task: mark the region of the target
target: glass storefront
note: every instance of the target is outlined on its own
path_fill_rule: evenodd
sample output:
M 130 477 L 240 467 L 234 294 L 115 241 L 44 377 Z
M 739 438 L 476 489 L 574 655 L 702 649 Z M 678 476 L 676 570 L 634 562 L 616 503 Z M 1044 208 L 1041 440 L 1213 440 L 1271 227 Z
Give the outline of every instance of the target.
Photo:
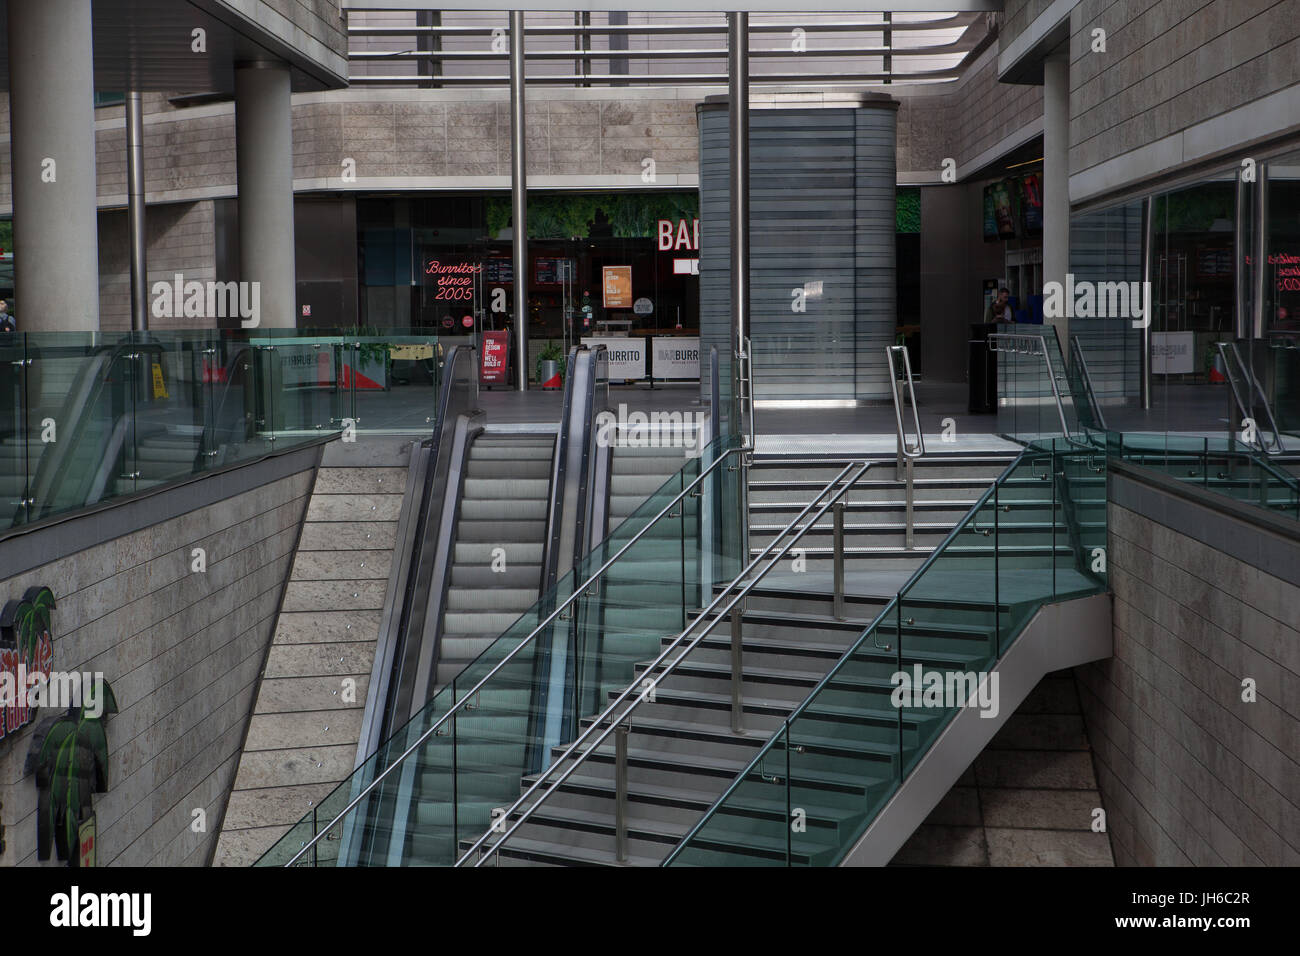
M 1300 433 L 1300 151 L 1269 161 L 1266 166 L 1267 212 L 1263 317 L 1260 344 L 1255 354 L 1274 406 L 1273 410 L 1282 431 L 1293 434 Z
M 566 350 L 585 336 L 698 336 L 699 317 L 698 252 L 698 201 L 696 192 L 646 193 L 530 195 L 528 206 L 528 309 L 529 369 L 542 348 L 551 342 Z M 505 329 L 515 321 L 510 195 L 365 198 L 357 202 L 361 325 L 374 328 L 396 327 L 435 331 L 445 339 Z
M 1221 438 L 1230 432 L 1240 440 L 1245 417 L 1271 440 L 1275 421 L 1287 451 L 1300 447 L 1300 428 L 1300 153 L 1271 158 L 1242 160 L 1192 182 L 1145 197 L 1074 216 L 1071 223 L 1071 266 L 1077 283 L 1151 283 L 1149 360 L 1143 368 L 1141 324 L 1119 319 L 1073 319 L 1069 335 L 1079 336 L 1098 393 L 1121 408 L 1109 416 L 1112 429 Z M 1245 415 L 1233 396 L 1234 384 L 1247 408 Z

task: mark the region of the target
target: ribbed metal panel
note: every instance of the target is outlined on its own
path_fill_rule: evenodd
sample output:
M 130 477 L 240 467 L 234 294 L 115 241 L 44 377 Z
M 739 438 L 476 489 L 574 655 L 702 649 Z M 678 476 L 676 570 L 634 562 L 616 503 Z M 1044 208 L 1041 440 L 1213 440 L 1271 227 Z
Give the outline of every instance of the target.
M 842 108 L 762 109 L 751 112 L 751 320 L 756 400 L 882 400 L 889 397 L 883 348 L 893 342 L 895 323 L 895 109 L 892 99 L 868 100 L 862 105 Z M 700 108 L 701 257 L 700 269 L 702 349 L 717 344 L 721 359 L 730 359 L 728 283 L 729 275 L 727 113 L 725 104 L 708 103 Z M 804 290 L 804 311 L 795 311 L 795 290 Z M 729 361 L 719 372 L 727 377 Z
M 1072 218 L 1070 230 L 1070 264 L 1076 282 L 1142 282 L 1142 204 L 1140 200 Z M 1103 405 L 1118 405 L 1138 398 L 1142 342 L 1141 331 L 1133 328 L 1131 319 L 1073 318 L 1069 327 L 1070 335 L 1079 337 L 1097 398 Z

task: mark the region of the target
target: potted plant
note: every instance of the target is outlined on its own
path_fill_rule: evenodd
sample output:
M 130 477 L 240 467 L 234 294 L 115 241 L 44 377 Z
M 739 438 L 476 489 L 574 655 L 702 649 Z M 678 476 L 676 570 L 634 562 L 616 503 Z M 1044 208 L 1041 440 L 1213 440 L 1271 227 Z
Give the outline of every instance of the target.
M 539 352 L 536 363 L 537 380 L 543 389 L 557 389 L 562 387 L 565 371 L 563 363 L 563 350 L 552 339 Z

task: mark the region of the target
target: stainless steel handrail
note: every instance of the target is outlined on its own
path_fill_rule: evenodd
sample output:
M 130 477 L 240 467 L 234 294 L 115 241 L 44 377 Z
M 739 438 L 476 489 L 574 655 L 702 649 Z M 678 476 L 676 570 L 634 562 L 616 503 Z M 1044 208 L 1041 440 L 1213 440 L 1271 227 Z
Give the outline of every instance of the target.
M 481 867 L 513 834 L 631 714 L 695 647 L 732 612 L 784 556 L 869 469 L 874 462 L 860 461 L 847 464 L 762 551 L 645 669 L 642 677 L 633 680 L 600 715 L 592 719 L 590 725 L 537 779 L 512 805 L 497 817 L 498 821 L 506 820 L 593 734 L 597 732 L 628 697 L 640 689 L 640 695 L 597 738 L 547 789 L 473 864 Z M 664 670 L 649 677 L 664 660 L 677 649 L 698 624 L 706 619 L 751 573 L 754 569 L 808 512 L 856 466 L 858 470 L 820 509 L 814 517 L 772 557 L 770 563 L 744 585 L 737 594 Z M 496 822 L 457 860 L 455 866 L 461 866 L 492 837 L 500 823 Z M 625 840 L 616 833 L 616 845 L 620 850 Z
M 1108 431 L 1108 426 L 1099 400 L 1097 399 L 1090 373 L 1078 336 L 1070 336 L 1070 345 L 1072 358 L 1078 363 L 1079 368 L 1089 404 L 1095 416 L 1096 425 L 1099 430 Z
M 1261 386 L 1242 358 L 1236 342 L 1217 342 L 1216 346 L 1228 372 L 1228 378 L 1231 392 L 1243 420 L 1243 430 L 1245 419 L 1253 419 L 1251 405 L 1244 400 L 1239 388 L 1234 371 L 1241 376 L 1242 384 L 1250 387 L 1252 400 L 1257 396 L 1264 410 L 1273 437 L 1271 443 L 1265 443 L 1258 427 L 1254 431 L 1256 443 L 1261 453 L 1267 457 L 1286 450 L 1269 402 Z M 1230 435 L 1234 430 L 1230 427 Z
M 602 576 L 633 545 L 663 518 L 730 456 L 742 450 L 735 448 L 720 452 L 717 459 L 680 492 L 648 523 L 628 540 L 622 547 L 585 581 L 580 585 L 487 673 L 484 677 L 431 726 L 409 747 L 354 798 L 286 863 L 286 867 L 293 865 L 372 792 L 383 779 L 410 756 L 456 713 L 465 705 L 472 704 L 485 684 L 552 623 L 578 598 L 586 594 L 588 588 Z
M 896 420 L 897 455 L 896 478 L 905 478 L 905 548 L 910 551 L 914 545 L 914 462 L 925 454 L 924 440 L 914 388 L 914 382 L 910 364 L 910 356 L 905 345 L 886 346 L 886 353 Z M 917 441 L 914 446 L 909 445 L 905 432 L 902 409 L 903 397 L 895 357 L 901 354 L 903 361 L 904 382 L 910 396 Z
M 988 336 L 990 350 L 994 352 L 1041 356 L 1044 362 L 1061 426 L 1062 434 L 1065 439 L 1073 444 L 1091 448 L 1091 446 L 1074 438 L 1068 426 L 1064 411 L 1064 407 L 1055 373 L 1046 346 L 1044 335 L 1024 333 L 993 333 Z M 999 348 L 998 345 L 1003 342 L 1009 343 L 1011 348 Z

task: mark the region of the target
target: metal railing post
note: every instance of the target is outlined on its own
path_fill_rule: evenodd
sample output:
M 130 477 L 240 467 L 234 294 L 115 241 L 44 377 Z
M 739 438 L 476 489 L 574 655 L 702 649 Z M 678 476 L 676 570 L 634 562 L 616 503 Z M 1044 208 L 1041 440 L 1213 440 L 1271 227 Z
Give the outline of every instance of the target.
M 625 863 L 628 857 L 627 812 L 628 779 L 627 766 L 628 737 L 631 727 L 623 723 L 617 729 L 615 736 L 615 755 L 616 817 L 616 862 Z
M 834 503 L 833 510 L 833 540 L 834 616 L 839 620 L 845 620 L 845 578 L 844 532 L 845 503 L 842 499 Z M 911 530 L 909 520 L 909 548 Z
M 914 546 L 914 459 L 909 457 L 906 462 L 905 518 L 906 525 L 905 534 L 905 548 L 910 551 Z
M 738 734 L 744 733 L 743 726 L 743 626 L 741 608 L 737 606 L 731 610 L 731 724 L 732 732 Z

